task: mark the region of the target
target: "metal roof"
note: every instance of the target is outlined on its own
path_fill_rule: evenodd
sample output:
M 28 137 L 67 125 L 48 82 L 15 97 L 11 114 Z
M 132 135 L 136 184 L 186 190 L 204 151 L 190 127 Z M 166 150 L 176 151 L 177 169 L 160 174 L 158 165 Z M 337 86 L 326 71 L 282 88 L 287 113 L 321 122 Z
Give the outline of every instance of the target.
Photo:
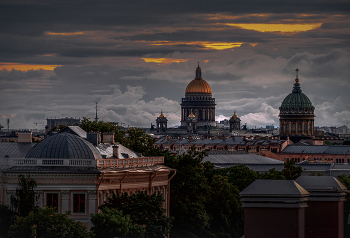
M 66 127 L 59 132 L 60 133 L 64 132 L 74 134 L 81 137 L 85 139 L 87 138 L 87 134 L 86 131 L 81 128 L 82 127 L 76 126 L 68 126 Z
M 280 153 L 287 154 L 342 154 L 342 155 L 346 154 L 350 154 L 350 146 L 348 145 L 289 145 Z
M 300 176 L 300 177 L 295 180 L 295 181 L 308 191 L 328 191 L 332 192 L 339 191 L 346 191 L 347 187 L 345 186 L 338 180 L 332 176 Z
M 257 179 L 240 193 L 241 196 L 292 196 L 294 197 L 307 196 L 310 194 L 306 190 L 294 181 L 292 180 L 267 180 Z
M 37 144 L 33 143 L 17 143 L 5 142 L 1 142 L 0 145 L 0 158 L 24 158 L 25 156 L 31 148 L 35 145 Z
M 49 158 L 72 159 L 102 159 L 102 157 L 98 150 L 89 142 L 83 139 L 78 136 L 68 133 L 63 132 L 49 137 L 38 143 L 33 147 L 29 151 L 25 157 L 28 158 Z
M 120 144 L 116 145 L 119 147 L 118 151 L 119 155 L 118 157 L 119 159 L 134 158 L 138 158 L 142 156 L 140 154 L 135 152 Z M 109 144 L 100 144 L 96 147 L 100 153 L 103 157 L 110 158 L 114 157 L 113 154 L 113 145 Z
M 225 154 L 208 154 L 208 156 L 204 157 L 203 161 L 208 161 L 214 164 L 223 164 L 227 163 L 234 164 L 284 164 L 284 162 L 266 157 L 254 154 L 248 154 L 250 153 L 244 154 L 234 154 L 229 153 Z

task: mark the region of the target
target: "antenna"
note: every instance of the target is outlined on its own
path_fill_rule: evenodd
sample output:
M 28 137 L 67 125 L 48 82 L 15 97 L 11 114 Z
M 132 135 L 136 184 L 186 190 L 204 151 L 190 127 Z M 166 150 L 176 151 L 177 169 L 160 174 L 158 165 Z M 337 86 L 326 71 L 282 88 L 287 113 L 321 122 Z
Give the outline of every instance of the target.
M 10 119 L 7 119 L 8 133 L 10 132 L 9 129 Z
M 96 114 L 95 121 L 98 122 L 97 111 L 97 105 L 98 103 L 96 101 Z

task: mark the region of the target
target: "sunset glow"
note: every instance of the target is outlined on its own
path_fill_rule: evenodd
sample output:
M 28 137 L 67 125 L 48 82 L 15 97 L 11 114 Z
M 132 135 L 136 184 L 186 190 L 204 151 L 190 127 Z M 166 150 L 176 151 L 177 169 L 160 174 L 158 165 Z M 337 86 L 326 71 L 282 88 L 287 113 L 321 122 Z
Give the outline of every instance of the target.
M 146 63 L 150 63 L 151 62 L 160 64 L 164 64 L 177 63 L 189 61 L 186 59 L 180 59 L 164 58 L 142 58 Z
M 151 42 L 145 41 L 139 41 L 141 42 L 145 42 L 150 44 L 151 45 L 195 45 L 203 47 L 209 49 L 221 50 L 239 47 L 244 43 L 242 42 L 220 42 L 200 41 L 182 42 L 178 41 L 149 41 Z
M 54 32 L 46 32 L 46 35 L 57 35 L 68 36 L 77 35 L 81 35 L 85 33 L 81 32 L 60 32 L 62 33 Z
M 0 70 L 7 69 L 5 70 L 11 71 L 12 69 L 17 70 L 25 71 L 32 70 L 40 70 L 38 69 L 48 70 L 52 71 L 53 70 L 57 67 L 62 66 L 60 65 L 33 65 L 29 64 L 11 63 L 0 63 Z
M 225 23 L 225 25 L 237 27 L 244 29 L 257 31 L 262 32 L 279 32 L 283 34 L 284 33 L 295 33 L 317 29 L 321 27 L 322 23 L 306 24 L 241 24 L 229 23 Z

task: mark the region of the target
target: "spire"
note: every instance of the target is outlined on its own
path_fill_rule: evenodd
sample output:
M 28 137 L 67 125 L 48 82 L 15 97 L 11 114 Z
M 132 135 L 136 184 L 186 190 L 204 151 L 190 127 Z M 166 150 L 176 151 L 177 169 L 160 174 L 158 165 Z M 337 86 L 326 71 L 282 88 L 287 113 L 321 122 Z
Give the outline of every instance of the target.
M 95 121 L 98 122 L 97 109 L 97 105 L 98 103 L 96 101 L 96 114 Z
M 199 66 L 199 61 L 198 63 L 198 67 L 196 69 L 196 78 L 202 78 L 201 73 L 201 68 Z
M 293 90 L 292 92 L 295 93 L 301 93 L 302 91 L 300 87 L 298 76 L 298 71 L 299 71 L 297 67 L 296 69 L 296 77 Z
M 297 67 L 295 71 L 296 71 L 296 77 L 295 81 L 298 83 L 299 82 L 298 75 L 298 71 L 299 71 Z

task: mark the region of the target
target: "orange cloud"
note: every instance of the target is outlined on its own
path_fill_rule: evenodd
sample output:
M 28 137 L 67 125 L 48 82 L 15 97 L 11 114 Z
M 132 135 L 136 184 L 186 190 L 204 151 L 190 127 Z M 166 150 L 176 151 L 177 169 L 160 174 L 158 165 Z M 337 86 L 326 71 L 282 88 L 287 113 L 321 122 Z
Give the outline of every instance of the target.
M 211 60 L 204 60 L 205 63 L 207 63 Z
M 248 43 L 252 46 L 254 47 L 259 43 Z
M 6 116 L 1 116 L 4 118 L 6 118 Z
M 302 24 L 265 24 L 261 23 L 247 24 L 226 23 L 224 25 L 232 26 L 237 27 L 244 29 L 257 31 L 262 32 L 277 32 L 282 34 L 287 33 L 287 34 L 303 32 L 303 31 L 307 31 L 320 28 L 322 24 L 323 23 Z
M 85 33 L 83 32 L 63 32 L 59 33 L 55 32 L 47 32 L 44 34 L 49 35 L 57 35 L 68 36 L 77 35 L 81 35 Z
M 142 58 L 145 62 L 149 63 L 151 62 L 161 64 L 169 64 L 174 62 L 176 63 L 189 61 L 186 59 L 180 59 L 164 58 Z
M 55 68 L 62 65 L 33 65 L 29 64 L 11 63 L 0 63 L 0 70 L 1 70 L 5 69 L 10 71 L 11 70 L 13 69 L 18 70 L 24 71 L 33 70 L 40 70 L 38 69 L 48 70 L 52 71 Z
M 242 42 L 219 42 L 199 41 L 186 42 L 178 41 L 174 41 L 176 42 L 168 41 L 138 41 L 141 42 L 145 42 L 150 44 L 151 45 L 195 45 L 210 49 L 221 50 L 239 47 L 244 43 Z
M 10 116 L 12 117 L 16 116 L 14 115 L 16 114 L 12 115 Z

